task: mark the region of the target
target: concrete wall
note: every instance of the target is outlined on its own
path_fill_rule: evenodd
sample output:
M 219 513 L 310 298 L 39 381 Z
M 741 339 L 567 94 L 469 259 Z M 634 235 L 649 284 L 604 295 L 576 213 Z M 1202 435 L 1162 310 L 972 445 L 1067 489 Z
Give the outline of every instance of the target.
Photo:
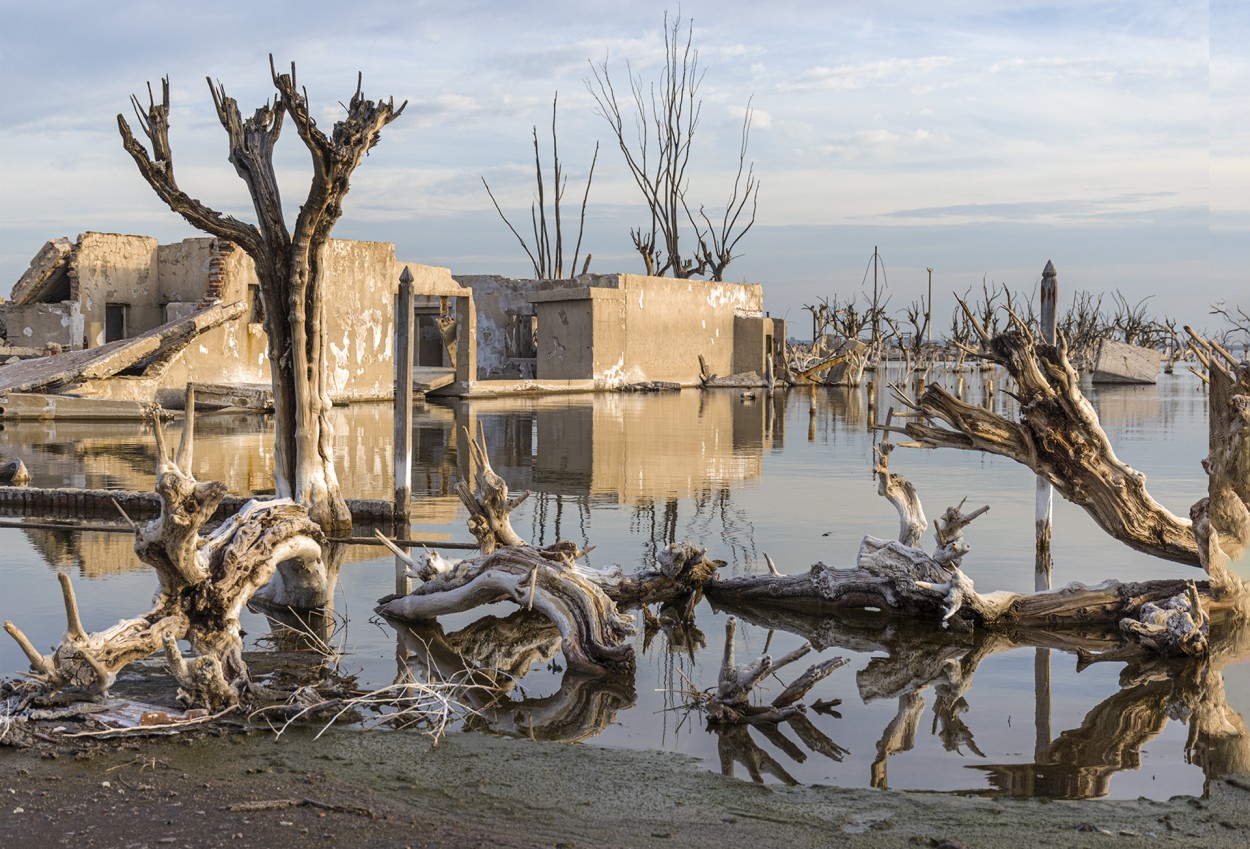
M 83 317 L 76 301 L 57 303 L 34 303 L 21 306 L 10 304 L 0 304 L 0 322 L 3 326 L 5 336 L 11 346 L 27 348 L 41 349 L 50 344 L 56 344 L 67 350 L 81 345 L 84 331 Z
M 163 317 L 157 294 L 157 242 L 153 237 L 87 232 L 79 236 L 71 277 L 71 297 L 79 303 L 84 323 L 85 347 L 94 347 L 105 343 L 105 305 L 112 303 L 129 305 L 127 334 L 134 335 L 162 324 Z
M 156 253 L 158 287 L 154 297 L 162 304 L 174 302 L 198 302 L 204 299 L 208 288 L 210 267 L 215 239 L 208 237 L 187 238 L 180 242 L 158 246 Z
M 595 300 L 591 295 L 596 290 L 578 289 L 560 289 L 546 292 L 535 293 L 530 296 L 538 318 L 538 333 L 536 357 L 537 377 L 542 379 L 561 380 L 592 379 L 596 371 L 595 348 Z
M 538 315 L 538 378 L 543 379 L 591 379 L 609 384 L 645 381 L 673 381 L 686 384 L 698 383 L 700 354 L 713 372 L 724 376 L 738 371 L 735 355 L 737 329 L 751 327 L 740 344 L 751 350 L 742 354 L 743 362 L 756 363 L 755 371 L 763 368 L 764 323 L 761 286 L 633 275 L 589 275 L 528 296 Z

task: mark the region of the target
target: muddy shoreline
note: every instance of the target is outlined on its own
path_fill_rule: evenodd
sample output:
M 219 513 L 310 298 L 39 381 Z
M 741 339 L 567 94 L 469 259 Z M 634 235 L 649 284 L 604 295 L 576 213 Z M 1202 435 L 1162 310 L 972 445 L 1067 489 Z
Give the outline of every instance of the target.
M 582 744 L 553 744 L 475 734 L 450 734 L 435 748 L 417 734 L 331 730 L 317 740 L 302 730 L 276 739 L 269 733 L 113 741 L 76 755 L 9 749 L 0 750 L 0 845 L 98 847 L 266 847 L 291 845 L 397 847 L 718 847 L 1036 846 L 1041 847 L 1166 845 L 1218 849 L 1244 846 L 1250 830 L 1250 779 L 1238 777 L 1210 782 L 1208 798 L 1076 802 L 814 787 L 761 786 L 714 775 L 690 759 L 668 753 L 613 750 Z

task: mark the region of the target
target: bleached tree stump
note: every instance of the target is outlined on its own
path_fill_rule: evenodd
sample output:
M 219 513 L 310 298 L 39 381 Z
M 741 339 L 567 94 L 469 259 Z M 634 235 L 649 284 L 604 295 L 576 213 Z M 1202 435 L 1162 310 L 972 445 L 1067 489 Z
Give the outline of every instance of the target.
M 190 474 L 192 442 L 184 437 L 176 458 L 169 457 L 158 415 L 154 410 L 153 423 L 158 452 L 156 490 L 162 501 L 161 515 L 144 526 L 135 525 L 135 554 L 158 573 L 159 589 L 153 608 L 141 617 L 123 621 L 104 631 L 86 633 L 68 575 L 60 574 L 68 627 L 61 643 L 48 655 L 41 654 L 14 623 L 5 622 L 5 630 L 18 642 L 31 663 L 34 676 L 52 689 L 79 685 L 98 697 L 106 696 L 119 671 L 129 663 L 163 650 L 169 667 L 181 687 L 180 699 L 188 704 L 217 708 L 237 703 L 251 685 L 243 658 L 239 617 L 248 600 L 269 581 L 282 561 L 299 560 L 315 571 L 321 557 L 321 531 L 309 517 L 307 509 L 287 499 L 250 502 L 207 537 L 199 533 L 226 492 L 220 482 L 197 482 Z M 183 658 L 177 641 L 186 639 L 194 656 Z
M 476 487 L 472 489 L 463 481 L 456 483 L 456 493 L 469 512 L 468 526 L 484 556 L 503 546 L 525 546 L 525 541 L 513 529 L 510 523 L 510 513 L 529 497 L 529 490 L 515 496 L 510 496 L 507 482 L 492 469 L 486 447 L 484 431 L 479 427 L 477 438 L 465 428 L 470 450 L 472 467 L 477 470 L 474 476 Z

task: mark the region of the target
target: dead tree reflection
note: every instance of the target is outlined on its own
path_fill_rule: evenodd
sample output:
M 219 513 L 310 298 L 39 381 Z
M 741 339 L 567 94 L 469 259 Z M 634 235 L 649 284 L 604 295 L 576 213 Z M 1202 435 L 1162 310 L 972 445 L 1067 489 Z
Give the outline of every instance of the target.
M 519 610 L 503 619 L 489 615 L 458 631 L 446 635 L 438 621 L 410 623 L 390 621 L 398 633 L 404 672 L 415 679 L 465 685 L 461 696 L 468 708 L 464 728 L 546 741 L 573 742 L 591 738 L 614 722 L 619 711 L 634 705 L 636 697 L 632 675 L 586 676 L 572 671 L 564 672 L 559 689 L 549 696 L 526 697 L 521 681 L 534 667 L 552 663 L 560 651 L 560 632 L 545 616 L 531 611 Z
M 1212 616 L 1209 654 L 1203 656 L 1171 658 L 1137 652 L 1127 655 L 1110 650 L 1122 642 L 1117 630 L 1075 627 L 953 633 L 924 623 L 855 610 L 808 615 L 782 609 L 718 602 L 715 606 L 758 626 L 792 632 L 819 648 L 835 647 L 878 654 L 856 675 L 859 694 L 865 703 L 880 699 L 897 698 L 898 709 L 878 740 L 870 777 L 872 787 L 888 789 L 888 758 L 913 749 L 927 703 L 922 692 L 932 687 L 934 698 L 931 730 L 948 750 L 984 757 L 964 719 L 974 672 L 987 657 L 1027 645 L 1075 653 L 1078 671 L 1095 662 L 1127 662 L 1120 676 L 1120 690 L 1091 709 L 1078 728 L 1067 730 L 1040 748 L 1032 762 L 969 766 L 986 772 L 994 795 L 1092 798 L 1106 795 L 1115 773 L 1140 768 L 1142 748 L 1161 733 L 1170 719 L 1187 724 L 1186 760 L 1200 767 L 1208 779 L 1250 771 L 1250 739 L 1244 718 L 1227 702 L 1222 669 L 1250 656 L 1250 624 L 1235 615 Z

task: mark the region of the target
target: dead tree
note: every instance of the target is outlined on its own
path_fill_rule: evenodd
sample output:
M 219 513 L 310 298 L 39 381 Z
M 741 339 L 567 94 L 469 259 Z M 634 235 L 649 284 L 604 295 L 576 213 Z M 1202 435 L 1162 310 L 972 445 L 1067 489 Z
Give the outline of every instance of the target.
M 713 280 L 721 280 L 736 244 L 754 224 L 759 182 L 745 159 L 752 113 L 749 105 L 744 116 L 737 174 L 718 230 L 700 206 L 700 216 L 708 227 L 705 231 L 690 211 L 686 196 L 693 137 L 699 121 L 702 102 L 697 93 L 704 74 L 692 42 L 692 24 L 688 25 L 683 46 L 680 16 L 670 23 L 666 12 L 664 19 L 665 57 L 659 81 L 648 86 L 626 66 L 630 89 L 629 100 L 623 106 L 613 83 L 607 60 L 591 65 L 592 77 L 585 82 L 601 116 L 607 121 L 628 168 L 647 205 L 651 220 L 649 228 L 643 226 L 630 232 L 635 248 L 643 259 L 647 275 L 685 278 L 710 273 Z M 693 229 L 699 246 L 688 256 L 681 246 L 681 235 L 688 225 Z
M 311 572 L 320 568 L 322 535 L 304 507 L 288 499 L 252 501 L 208 536 L 199 533 L 227 492 L 224 483 L 196 481 L 191 475 L 191 440 L 184 438 L 175 458 L 167 452 L 158 417 L 153 416 L 158 452 L 156 490 L 162 505 L 160 516 L 145 525 L 135 525 L 135 554 L 158 573 L 159 588 L 153 608 L 143 616 L 123 621 L 103 631 L 87 633 L 83 627 L 69 576 L 59 573 L 68 625 L 62 642 L 47 655 L 40 654 L 15 624 L 5 621 L 5 630 L 17 641 L 32 664 L 33 676 L 50 688 L 81 687 L 98 697 L 106 696 L 120 669 L 163 649 L 168 667 L 181 687 L 179 697 L 185 704 L 215 708 L 233 705 L 246 697 L 252 687 L 243 657 L 239 615 L 253 595 L 271 579 L 281 562 L 298 560 Z M 177 646 L 180 639 L 188 641 L 195 656 L 186 659 Z
M 482 181 L 500 217 L 520 243 L 531 263 L 536 280 L 564 279 L 564 256 L 563 223 L 561 216 L 561 205 L 568 177 L 563 173 L 558 152 L 556 125 L 557 96 L 553 97 L 551 134 L 553 176 L 552 181 L 552 219 L 550 227 L 547 216 L 546 190 L 536 125 L 532 130 L 536 187 L 536 196 L 531 205 L 531 221 L 534 250 L 508 220 L 484 177 Z M 570 276 L 576 272 L 584 226 L 586 205 L 599 149 L 596 142 L 582 200 L 576 241 L 570 266 Z
M 969 353 L 1003 367 L 1014 381 L 1020 412 L 1020 421 L 1012 421 L 986 408 L 963 402 L 937 384 L 930 384 L 914 405 L 924 418 L 909 420 L 903 429 L 920 447 L 952 447 L 1001 455 L 1016 460 L 1051 482 L 1062 496 L 1081 507 L 1110 535 L 1138 550 L 1181 563 L 1200 566 L 1198 552 L 1189 521 L 1168 511 L 1151 497 L 1145 486 L 1145 476 L 1118 459 L 1089 402 L 1080 391 L 1078 369 L 1068 360 L 1066 343 L 1061 333 L 1056 346 L 1043 343 L 1020 320 L 1013 318 L 1013 328 L 993 337 L 965 304 L 964 310 L 980 341 L 981 349 Z
M 465 432 L 470 449 L 471 464 L 476 470 L 474 475 L 476 488 L 471 490 L 467 482 L 461 481 L 456 484 L 456 494 L 469 512 L 468 527 L 477 540 L 482 554 L 489 554 L 502 546 L 525 546 L 525 542 L 513 529 L 510 522 L 510 513 L 530 496 L 527 490 L 516 496 L 510 496 L 507 482 L 492 469 L 486 449 L 484 430 L 479 430 L 476 441 L 466 427 Z
M 379 139 L 381 129 L 400 115 L 406 103 L 395 108 L 392 100 L 376 102 L 364 98 L 359 83 L 346 108 L 346 113 L 328 136 L 315 124 L 305 91 L 297 85 L 293 63 L 289 74 L 277 72 L 271 55 L 270 70 L 277 96 L 244 120 L 235 100 L 227 96 L 223 86 L 208 80 L 218 118 L 229 137 L 229 159 L 249 189 L 257 218 L 255 226 L 219 212 L 183 192 L 175 180 L 169 132 L 169 79 L 162 79 L 162 99 L 158 104 L 149 85 L 149 104 L 145 111 L 137 98 L 131 98 L 142 130 L 149 140 L 151 153 L 135 137 L 123 115 L 117 117 L 123 143 L 146 181 L 166 204 L 196 228 L 242 247 L 254 262 L 263 304 L 275 410 L 275 481 L 277 494 L 307 506 L 315 522 L 336 533 L 352 523 L 334 470 L 324 331 L 324 248 L 339 217 L 353 171 Z M 287 114 L 311 155 L 313 170 L 310 188 L 292 229 L 286 225 L 272 154 Z

